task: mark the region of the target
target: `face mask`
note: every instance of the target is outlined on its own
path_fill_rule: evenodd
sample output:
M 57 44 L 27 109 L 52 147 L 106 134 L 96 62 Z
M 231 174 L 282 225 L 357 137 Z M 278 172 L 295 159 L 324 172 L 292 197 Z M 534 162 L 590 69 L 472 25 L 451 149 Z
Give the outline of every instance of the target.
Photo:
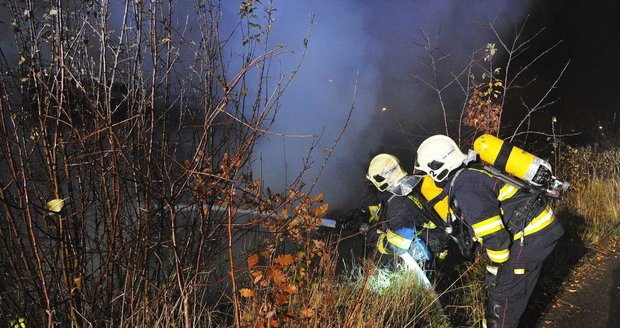
M 406 176 L 397 181 L 394 185 L 389 191 L 393 194 L 399 196 L 405 196 L 409 194 L 422 179 L 420 176 L 409 175 L 411 176 Z

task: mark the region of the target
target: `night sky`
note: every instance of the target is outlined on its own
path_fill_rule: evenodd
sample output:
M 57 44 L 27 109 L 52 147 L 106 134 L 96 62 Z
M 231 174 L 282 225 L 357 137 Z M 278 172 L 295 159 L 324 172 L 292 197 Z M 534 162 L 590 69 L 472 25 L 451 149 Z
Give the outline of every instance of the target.
M 591 117 L 601 121 L 613 122 L 614 113 L 618 113 L 620 102 L 619 86 L 617 78 L 620 74 L 620 21 L 617 16 L 617 5 L 612 1 L 596 1 L 586 2 L 570 0 L 572 1 L 531 1 L 534 5 L 530 10 L 532 14 L 532 23 L 546 28 L 544 43 L 550 43 L 556 40 L 563 40 L 561 51 L 555 58 L 571 59 L 571 64 L 558 88 L 557 93 L 562 99 L 558 107 L 552 110 L 559 115 L 574 119 L 584 119 L 588 122 Z M 544 71 L 545 75 L 550 75 L 549 71 Z

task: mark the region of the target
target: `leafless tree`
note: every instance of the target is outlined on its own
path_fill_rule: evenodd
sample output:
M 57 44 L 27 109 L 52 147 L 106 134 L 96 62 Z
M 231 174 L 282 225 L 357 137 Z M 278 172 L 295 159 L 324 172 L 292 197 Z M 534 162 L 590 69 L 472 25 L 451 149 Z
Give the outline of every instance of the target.
M 11 24 L 19 62 L 2 61 L 0 80 L 0 167 L 0 265 L 0 322 L 5 323 L 20 316 L 26 318 L 29 326 L 204 326 L 231 319 L 216 315 L 219 306 L 236 307 L 235 260 L 241 256 L 234 243 L 293 198 L 274 195 L 264 191 L 259 177 L 251 175 L 252 150 L 258 139 L 269 132 L 279 108 L 279 100 L 297 71 L 273 73 L 272 60 L 289 52 L 269 40 L 274 8 L 268 3 L 241 1 L 236 22 L 223 22 L 220 0 L 193 0 L 190 14 L 179 9 L 180 2 L 169 0 L 131 1 L 61 1 L 5 0 L 13 18 Z M 236 212 L 250 208 L 256 214 L 251 221 L 240 221 Z M 302 188 L 299 178 L 289 184 L 291 189 Z M 216 293 L 223 284 L 233 289 L 223 294 Z M 299 65 L 304 54 L 298 54 Z
M 507 135 L 511 142 L 517 135 L 542 134 L 546 133 L 532 130 L 530 124 L 533 116 L 557 102 L 552 96 L 552 91 L 556 89 L 558 83 L 568 67 L 570 60 L 562 67 L 552 85 L 546 87 L 545 92 L 534 100 L 516 99 L 517 95 L 516 90 L 523 90 L 538 82 L 531 74 L 534 65 L 547 58 L 549 54 L 562 43 L 559 41 L 537 53 L 532 49 L 532 45 L 544 30 L 544 28 L 537 30 L 531 36 L 526 32 L 527 18 L 511 37 L 502 36 L 497 27 L 497 20 L 502 18 L 498 16 L 486 26 L 492 32 L 489 42 L 473 52 L 468 60 L 458 70 L 450 69 L 442 66 L 450 54 L 442 51 L 435 46 L 436 37 L 422 30 L 421 34 L 423 42 L 418 45 L 425 49 L 427 66 L 431 72 L 431 78 L 415 75 L 414 78 L 424 83 L 436 94 L 441 108 L 445 133 L 450 134 L 450 122 L 458 122 L 457 141 L 463 142 L 482 132 Z M 525 109 L 525 113 L 519 123 L 515 126 L 506 125 L 502 117 L 506 110 L 516 112 L 515 104 L 519 104 Z M 461 107 L 458 119 L 450 119 L 454 112 L 447 109 L 447 99 L 458 94 L 462 95 Z M 510 102 L 510 109 L 506 103 Z

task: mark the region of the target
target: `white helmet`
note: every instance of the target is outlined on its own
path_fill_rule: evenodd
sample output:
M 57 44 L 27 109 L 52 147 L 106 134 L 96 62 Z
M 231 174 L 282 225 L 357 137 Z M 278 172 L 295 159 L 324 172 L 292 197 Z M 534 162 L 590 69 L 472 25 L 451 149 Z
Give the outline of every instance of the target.
M 441 183 L 451 172 L 461 166 L 467 158 L 465 154 L 461 152 L 457 144 L 450 137 L 443 135 L 434 135 L 422 142 L 417 151 L 417 157 L 415 166 L 415 170 L 419 170 L 425 172 L 434 180 Z
M 371 160 L 366 177 L 378 190 L 382 192 L 393 187 L 398 181 L 407 175 L 407 174 L 401 167 L 397 158 L 392 155 L 383 153 L 376 156 Z

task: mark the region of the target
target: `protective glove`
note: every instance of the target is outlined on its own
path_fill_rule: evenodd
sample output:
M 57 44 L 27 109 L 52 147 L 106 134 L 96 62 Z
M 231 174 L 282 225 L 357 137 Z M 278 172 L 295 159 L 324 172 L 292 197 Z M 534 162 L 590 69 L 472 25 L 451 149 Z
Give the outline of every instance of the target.
M 428 248 L 435 257 L 441 260 L 445 259 L 448 254 L 448 243 L 445 241 L 441 239 L 431 239 L 430 237 L 427 243 Z
M 362 209 L 358 208 L 351 211 L 345 215 L 341 222 L 342 226 L 342 230 L 351 232 L 352 233 L 357 233 L 361 225 L 366 223 L 368 220 L 368 213 Z
M 447 251 L 447 246 L 449 241 L 449 237 L 442 233 L 440 234 L 432 234 L 428 236 L 427 241 L 427 245 L 430 250 L 435 256 L 439 258 L 442 253 Z

